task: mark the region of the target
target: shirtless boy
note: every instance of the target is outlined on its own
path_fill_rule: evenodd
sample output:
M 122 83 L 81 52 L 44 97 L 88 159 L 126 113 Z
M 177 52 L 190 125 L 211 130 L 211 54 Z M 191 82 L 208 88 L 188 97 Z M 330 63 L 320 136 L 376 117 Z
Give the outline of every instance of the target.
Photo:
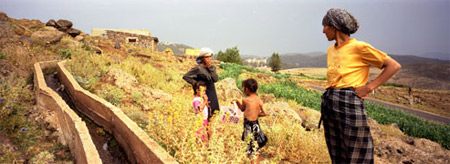
M 244 129 L 242 137 L 243 141 L 249 134 L 253 134 L 253 137 L 250 143 L 249 142 L 248 153 L 249 157 L 254 155 L 258 156 L 254 149 L 255 149 L 254 141 L 257 141 L 258 145 L 257 151 L 267 143 L 267 138 L 261 129 L 258 120 L 259 117 L 263 117 L 267 115 L 263 108 L 263 104 L 260 98 L 256 94 L 258 87 L 257 81 L 251 78 L 242 82 L 243 91 L 247 98 L 243 98 L 241 104 L 238 100 L 234 100 L 237 104 L 237 105 L 244 113 Z

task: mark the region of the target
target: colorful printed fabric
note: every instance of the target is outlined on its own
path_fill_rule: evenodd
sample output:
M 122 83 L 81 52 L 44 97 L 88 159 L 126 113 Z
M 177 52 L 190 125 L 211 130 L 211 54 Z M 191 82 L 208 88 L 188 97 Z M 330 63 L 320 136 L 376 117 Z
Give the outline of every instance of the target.
M 373 142 L 369 126 L 367 120 L 367 116 L 364 107 L 364 100 L 359 98 L 355 93 L 353 88 L 344 88 L 342 89 L 328 89 L 322 96 L 321 112 L 325 134 L 326 141 L 329 153 L 333 163 L 374 163 L 373 152 Z
M 251 134 L 253 134 L 253 137 L 248 145 L 248 147 L 247 151 L 249 155 L 253 155 L 255 154 L 255 148 L 254 141 L 257 141 L 258 145 L 258 147 L 256 150 L 257 151 L 261 148 L 267 143 L 268 139 L 264 133 L 262 131 L 259 124 L 258 120 L 252 121 L 250 121 L 246 119 L 244 119 L 244 129 L 242 137 L 243 142 L 247 136 Z

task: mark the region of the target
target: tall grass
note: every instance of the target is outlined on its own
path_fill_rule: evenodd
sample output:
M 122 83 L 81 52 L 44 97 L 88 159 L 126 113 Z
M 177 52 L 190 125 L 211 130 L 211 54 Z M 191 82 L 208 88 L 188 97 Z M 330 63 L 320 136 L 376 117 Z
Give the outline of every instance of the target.
M 43 151 L 54 153 L 61 147 L 68 148 L 63 146 L 56 147 L 54 143 L 57 140 L 46 138 L 45 132 L 45 126 L 41 124 L 33 119 L 29 119 L 30 116 L 38 111 L 33 111 L 32 107 L 34 104 L 34 94 L 30 85 L 27 84 L 27 79 L 14 74 L 11 74 L 10 76 L 0 79 L 0 133 L 5 134 L 11 142 L 12 144 L 17 146 L 17 151 L 11 148 L 0 146 L 0 152 L 5 154 L 0 155 L 0 163 L 23 163 L 25 159 L 39 159 L 39 153 Z M 48 157 L 46 162 L 60 160 L 55 158 L 49 159 Z M 69 159 L 60 159 L 64 161 Z

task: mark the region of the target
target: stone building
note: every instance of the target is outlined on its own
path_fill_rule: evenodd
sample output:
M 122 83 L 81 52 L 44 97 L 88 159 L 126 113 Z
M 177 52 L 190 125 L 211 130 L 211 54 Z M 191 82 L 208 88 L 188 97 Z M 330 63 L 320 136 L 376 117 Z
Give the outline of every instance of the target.
M 267 60 L 269 59 L 265 58 L 251 58 L 249 59 L 245 59 L 243 62 L 243 64 L 248 66 L 255 67 L 267 67 Z
M 100 36 L 108 39 L 112 41 L 116 44 L 116 43 L 123 44 L 129 44 L 138 47 L 148 48 L 154 50 L 152 51 L 157 51 L 157 44 L 159 41 L 157 37 L 153 37 L 148 30 L 134 29 L 91 29 L 91 35 L 94 36 Z

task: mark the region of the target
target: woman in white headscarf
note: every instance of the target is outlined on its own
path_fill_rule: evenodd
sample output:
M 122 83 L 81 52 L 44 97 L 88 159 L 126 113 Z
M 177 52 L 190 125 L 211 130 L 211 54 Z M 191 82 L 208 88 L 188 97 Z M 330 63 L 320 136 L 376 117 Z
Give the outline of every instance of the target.
M 211 59 L 214 53 L 213 52 L 210 48 L 201 48 L 198 56 L 196 59 L 198 65 L 193 68 L 183 76 L 183 79 L 187 82 L 191 84 L 193 84 L 197 82 L 198 81 L 204 81 L 206 85 L 206 94 L 208 98 L 209 102 L 209 108 L 210 106 L 209 112 L 210 110 L 208 117 L 211 118 L 216 111 L 219 111 L 219 105 L 215 87 L 214 83 L 218 81 L 218 76 L 216 72 L 216 68 L 215 66 L 211 64 Z
M 359 22 L 354 16 L 344 9 L 336 8 L 332 8 L 327 12 L 322 21 L 323 31 L 329 41 L 334 41 L 336 42 L 327 49 L 327 89 L 322 96 L 321 112 L 327 146 L 331 158 L 333 163 L 374 163 L 373 154 L 373 142 L 368 123 L 364 105 L 364 99 L 369 93 L 392 77 L 401 67 L 396 61 L 391 58 L 385 53 L 376 49 L 369 44 L 350 37 L 350 35 L 356 32 L 359 27 Z M 381 74 L 371 82 L 367 83 L 369 75 L 369 69 L 371 65 L 383 70 Z

